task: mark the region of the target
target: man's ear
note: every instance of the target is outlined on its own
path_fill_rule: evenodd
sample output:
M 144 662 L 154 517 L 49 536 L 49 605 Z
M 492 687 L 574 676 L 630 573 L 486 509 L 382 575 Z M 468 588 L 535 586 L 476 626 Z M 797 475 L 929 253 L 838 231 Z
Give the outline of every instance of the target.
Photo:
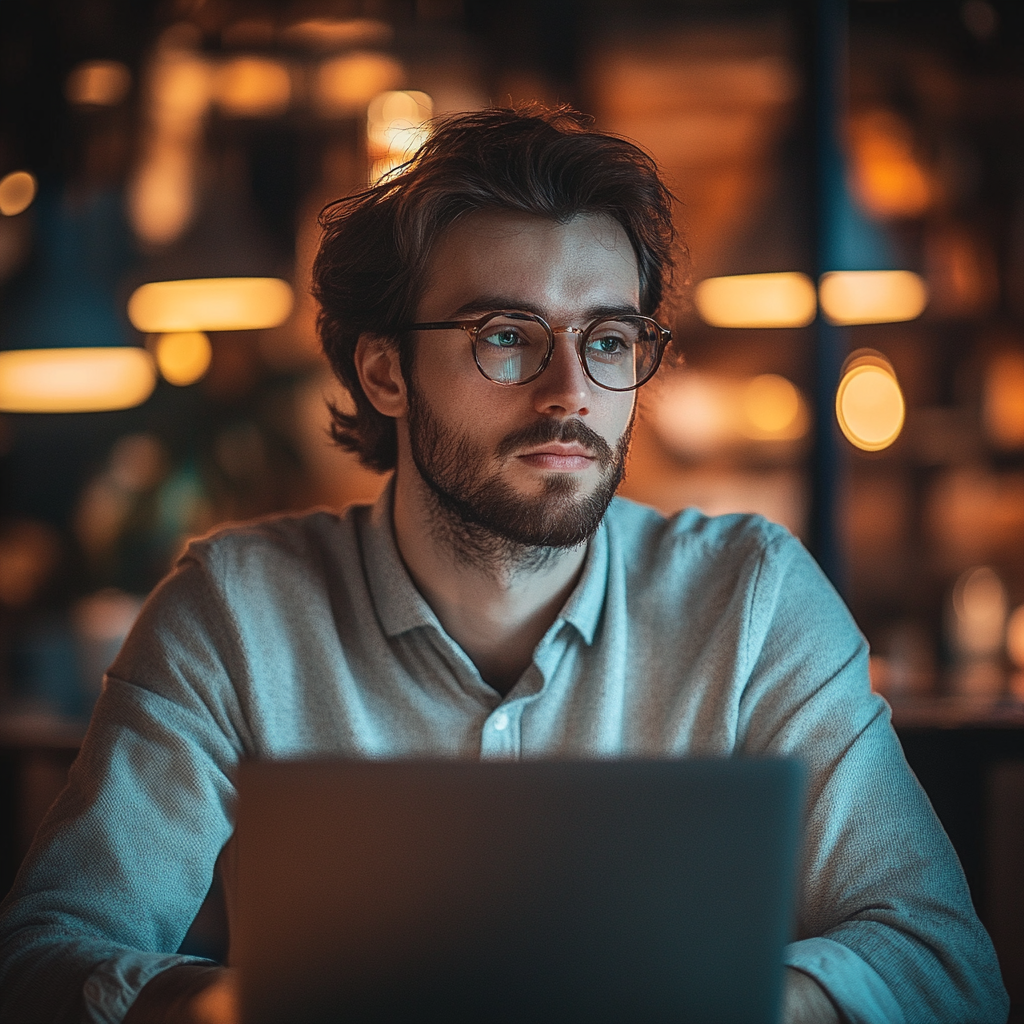
M 408 405 L 405 381 L 402 374 L 397 346 L 376 335 L 362 333 L 358 340 L 354 356 L 355 367 L 365 394 L 376 410 L 383 415 L 394 418 L 404 417 L 407 413 Z

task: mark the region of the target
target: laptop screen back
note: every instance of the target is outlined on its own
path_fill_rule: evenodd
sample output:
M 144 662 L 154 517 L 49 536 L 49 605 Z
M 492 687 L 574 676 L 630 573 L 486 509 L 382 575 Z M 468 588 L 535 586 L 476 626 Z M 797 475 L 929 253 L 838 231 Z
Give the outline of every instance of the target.
M 568 762 L 254 762 L 243 765 L 239 780 L 237 908 L 233 914 L 232 961 L 240 970 L 243 1020 L 490 1021 L 637 1021 L 752 1022 L 777 1020 L 782 992 L 782 950 L 788 937 L 803 771 L 792 760 L 733 760 Z

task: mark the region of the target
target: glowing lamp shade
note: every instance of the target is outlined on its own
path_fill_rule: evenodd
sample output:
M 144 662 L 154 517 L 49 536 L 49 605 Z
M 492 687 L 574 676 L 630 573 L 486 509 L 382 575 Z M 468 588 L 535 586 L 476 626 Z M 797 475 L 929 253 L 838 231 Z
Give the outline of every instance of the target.
M 917 274 L 909 271 L 837 271 L 823 275 L 820 284 L 820 303 L 825 316 L 832 324 L 845 325 L 896 322 L 914 319 L 924 311 L 928 298 L 927 285 Z
M 893 368 L 885 357 L 873 352 L 855 353 L 847 362 L 836 394 L 836 413 L 839 425 L 845 437 L 856 447 L 865 451 L 879 451 L 891 445 L 901 433 L 905 417 L 905 402 Z
M 812 322 L 816 313 L 816 297 L 813 283 L 806 275 L 794 272 L 708 278 L 696 287 L 694 297 L 699 315 L 708 324 L 719 327 L 751 328 L 803 327 Z
M 0 411 L 26 413 L 89 412 L 125 409 L 139 405 L 149 397 L 155 386 L 156 376 L 152 358 L 144 349 L 133 347 L 96 347 L 92 348 L 17 350 L 0 353 Z
M 212 350 L 208 337 L 203 332 L 194 331 L 161 334 L 157 339 L 154 348 L 155 355 L 161 375 L 172 385 L 185 386 L 195 383 L 203 377 L 208 369 L 212 358 Z
M 138 330 L 148 333 L 169 333 L 220 330 L 249 330 L 275 327 L 284 322 L 290 314 L 293 303 L 292 289 L 285 281 L 275 278 L 209 278 L 201 279 L 155 282 L 141 286 L 131 296 L 128 303 L 128 317 Z
M 27 171 L 14 171 L 0 179 L 0 213 L 6 216 L 14 216 L 22 212 L 30 206 L 36 195 L 37 185 L 35 177 Z

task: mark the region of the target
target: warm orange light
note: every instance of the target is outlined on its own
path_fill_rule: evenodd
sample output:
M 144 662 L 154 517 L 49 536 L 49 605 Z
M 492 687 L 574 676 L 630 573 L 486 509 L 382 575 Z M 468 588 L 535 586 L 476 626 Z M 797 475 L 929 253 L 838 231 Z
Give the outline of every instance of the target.
M 426 123 L 433 115 L 433 102 L 430 96 L 420 91 L 389 91 L 376 96 L 370 103 L 368 109 L 368 150 L 372 159 L 371 179 L 376 180 L 413 157 L 430 133 Z
M 147 399 L 155 386 L 156 376 L 152 358 L 141 348 L 130 347 L 19 350 L 0 353 L 0 411 L 25 413 L 86 412 L 125 409 L 138 405 Z
M 129 68 L 122 62 L 107 60 L 85 62 L 74 68 L 68 76 L 65 87 L 65 94 L 69 102 L 78 105 L 107 106 L 116 106 L 126 98 L 131 86 L 132 77 Z
M 394 89 L 404 77 L 404 69 L 399 61 L 383 54 L 372 52 L 355 52 L 325 62 L 319 69 L 316 79 L 316 92 L 318 103 L 326 114 L 348 114 L 356 112 L 365 107 L 373 97 L 386 90 Z
M 203 332 L 191 331 L 161 334 L 155 341 L 154 348 L 157 364 L 162 375 L 169 383 L 178 386 L 186 386 L 196 382 L 204 376 L 209 367 L 212 356 L 212 349 L 207 335 Z
M 146 333 L 167 333 L 195 331 L 260 329 L 278 326 L 290 315 L 293 302 L 292 288 L 284 281 L 276 278 L 210 278 L 202 279 L 156 282 L 141 286 L 129 297 L 128 317 L 137 329 Z
M 996 654 L 1002 646 L 1007 619 L 1008 604 L 1005 587 L 997 574 L 989 566 L 979 566 L 968 570 L 959 577 L 953 591 L 952 601 L 955 618 L 955 641 L 961 652 L 968 655 L 983 656 Z
M 202 121 L 210 104 L 211 68 L 205 60 L 188 52 L 172 49 L 158 56 L 151 71 L 147 91 L 150 102 L 146 105 L 147 124 L 138 171 L 129 189 L 128 208 L 132 226 L 143 241 L 152 245 L 164 245 L 174 240 L 186 227 L 194 212 L 198 153 L 201 147 Z M 178 25 L 167 33 L 177 33 Z
M 985 375 L 983 417 L 986 432 L 994 443 L 1001 448 L 1010 449 L 1024 447 L 1024 351 L 1012 350 L 998 353 L 988 365 Z
M 221 110 L 227 115 L 243 117 L 273 116 L 281 113 L 287 108 L 291 98 L 291 79 L 287 68 L 278 61 L 253 57 L 239 57 L 227 61 L 218 68 L 214 80 L 214 96 Z
M 311 18 L 289 25 L 282 33 L 282 38 L 288 42 L 319 50 L 327 50 L 350 46 L 381 45 L 390 43 L 395 31 L 387 22 L 368 18 L 338 19 L 324 18 Z
M 0 213 L 7 216 L 14 216 L 21 213 L 30 206 L 35 197 L 37 190 L 37 183 L 33 175 L 25 171 L 14 171 L 0 179 Z
M 841 431 L 853 445 L 865 451 L 879 451 L 891 445 L 901 432 L 905 417 L 905 402 L 894 371 L 887 359 L 879 353 L 864 350 L 853 355 L 846 363 L 836 396 L 836 414 Z
M 741 400 L 746 426 L 745 433 L 753 439 L 762 440 L 787 440 L 799 438 L 807 431 L 807 411 L 798 390 L 788 379 L 776 374 L 765 374 L 754 378 L 744 386 Z
M 810 279 L 802 273 L 789 272 L 709 278 L 701 282 L 695 290 L 694 298 L 698 312 L 704 321 L 712 326 L 742 328 L 803 327 L 814 320 L 816 309 L 815 289 Z
M 920 316 L 927 304 L 928 294 L 924 281 L 912 271 L 842 271 L 827 273 L 822 276 L 819 293 L 822 310 L 830 323 L 841 325 L 849 325 L 906 321 Z
M 868 212 L 879 217 L 913 217 L 923 214 L 931 203 L 932 189 L 929 179 L 915 155 L 912 132 L 908 124 L 891 111 L 876 110 L 853 119 L 850 129 L 850 143 L 852 162 L 852 186 L 855 195 Z
M 1024 604 L 1016 608 L 1010 615 L 1007 623 L 1006 636 L 1007 653 L 1015 666 L 1020 669 L 1024 669 Z

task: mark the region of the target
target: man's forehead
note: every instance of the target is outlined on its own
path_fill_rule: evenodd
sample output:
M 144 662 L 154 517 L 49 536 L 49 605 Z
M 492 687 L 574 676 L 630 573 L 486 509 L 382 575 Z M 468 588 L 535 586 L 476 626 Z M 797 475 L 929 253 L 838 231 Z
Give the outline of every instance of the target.
M 546 293 L 567 298 L 578 292 L 580 299 L 634 307 L 638 301 L 639 277 L 635 252 L 622 225 L 608 214 L 582 213 L 564 221 L 516 211 L 491 209 L 476 211 L 458 220 L 441 235 L 434 247 L 427 267 L 424 294 L 448 293 L 462 305 L 478 296 Z

